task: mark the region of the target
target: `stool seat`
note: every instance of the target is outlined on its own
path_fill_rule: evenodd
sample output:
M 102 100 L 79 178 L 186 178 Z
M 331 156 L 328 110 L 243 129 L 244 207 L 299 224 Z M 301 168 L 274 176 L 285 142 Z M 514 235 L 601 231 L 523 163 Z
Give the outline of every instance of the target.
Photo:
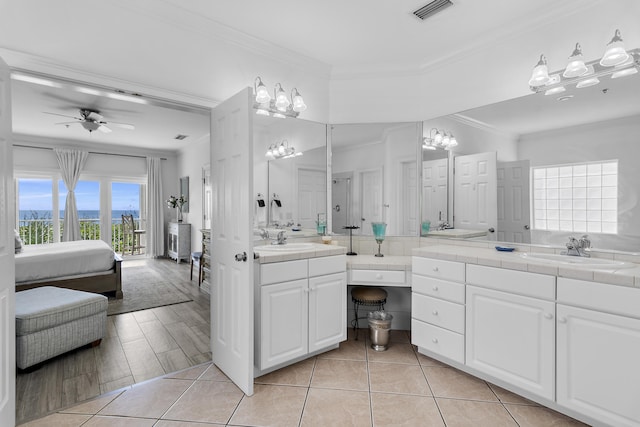
M 369 287 L 354 287 L 351 292 L 352 300 L 356 300 L 359 304 L 368 305 L 378 305 L 382 303 L 386 302 L 387 294 L 386 290 L 381 288 Z

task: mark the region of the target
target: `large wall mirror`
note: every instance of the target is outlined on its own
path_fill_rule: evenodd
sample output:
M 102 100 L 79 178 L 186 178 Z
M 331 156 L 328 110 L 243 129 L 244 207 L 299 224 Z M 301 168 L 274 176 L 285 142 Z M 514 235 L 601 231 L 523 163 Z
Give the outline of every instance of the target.
M 640 158 L 640 76 L 634 75 L 618 79 L 602 78 L 599 84 L 554 95 L 535 94 L 423 122 L 424 136 L 433 128 L 442 129 L 454 134 L 459 145 L 449 152 L 448 209 L 445 220 L 454 228 L 475 229 L 487 234 L 479 239 L 561 246 L 572 236 L 589 235 L 594 248 L 637 252 L 640 248 L 640 168 L 637 163 Z M 439 207 L 429 214 L 433 228 Z M 428 210 L 430 206 L 423 206 L 423 217 Z
M 324 124 L 298 119 L 282 119 L 265 116 L 256 115 L 254 119 L 254 189 L 255 193 L 254 210 L 254 234 L 258 239 L 262 230 L 267 230 L 273 238 L 280 230 L 285 230 L 288 238 L 318 236 L 317 222 L 320 217 L 326 224 L 327 206 L 327 128 Z
M 372 222 L 387 222 L 386 234 L 390 236 L 418 236 L 420 224 L 419 217 L 418 154 L 421 131 L 421 123 L 403 123 L 347 124 L 331 126 L 332 177 L 331 200 L 332 229 L 335 234 L 348 234 L 346 227 L 358 227 L 352 234 L 372 235 Z

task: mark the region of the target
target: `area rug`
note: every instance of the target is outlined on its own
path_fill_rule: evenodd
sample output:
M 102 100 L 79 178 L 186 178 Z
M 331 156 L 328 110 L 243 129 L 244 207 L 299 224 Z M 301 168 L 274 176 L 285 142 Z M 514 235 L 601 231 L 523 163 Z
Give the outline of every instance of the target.
M 123 299 L 109 298 L 107 314 L 110 315 L 120 314 L 142 310 L 157 307 L 191 301 L 193 300 L 182 292 L 156 272 L 147 268 L 142 267 L 128 267 L 122 269 L 122 281 Z

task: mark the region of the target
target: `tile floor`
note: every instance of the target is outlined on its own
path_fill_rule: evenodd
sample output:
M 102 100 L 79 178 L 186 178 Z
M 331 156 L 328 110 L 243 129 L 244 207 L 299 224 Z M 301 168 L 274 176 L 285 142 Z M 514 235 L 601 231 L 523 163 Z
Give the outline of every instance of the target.
M 416 352 L 406 331 L 392 331 L 390 347 L 384 352 L 374 352 L 366 343 L 366 330 L 360 330 L 360 341 L 353 334 L 337 349 L 255 379 L 254 395 L 248 398 L 236 387 L 210 362 L 116 391 L 23 425 L 28 427 L 105 426 L 155 426 L 159 427 L 250 426 L 483 426 L 579 426 L 584 424 L 543 407 L 498 387 L 449 367 Z

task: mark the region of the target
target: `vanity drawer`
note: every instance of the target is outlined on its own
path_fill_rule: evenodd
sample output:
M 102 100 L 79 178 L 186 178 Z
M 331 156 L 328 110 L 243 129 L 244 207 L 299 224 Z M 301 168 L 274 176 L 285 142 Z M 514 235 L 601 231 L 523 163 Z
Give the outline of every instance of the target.
M 640 290 L 639 288 L 607 284 L 559 277 L 558 279 L 557 302 L 560 303 L 598 310 L 614 314 L 640 318 Z
M 261 285 L 283 282 L 286 282 L 301 279 L 306 279 L 308 276 L 308 259 L 300 260 L 282 262 L 278 262 L 265 264 L 261 264 L 260 269 L 261 274 L 260 281 Z
M 403 270 L 365 270 L 353 269 L 351 273 L 350 283 L 378 283 L 382 285 L 387 284 L 404 284 L 406 279 L 406 272 Z
M 414 293 L 412 295 L 412 317 L 418 320 L 456 332 L 461 334 L 464 333 L 465 321 L 465 307 L 462 305 Z
M 412 267 L 413 273 L 441 279 L 452 280 L 460 282 L 465 282 L 465 264 L 460 262 L 441 260 L 414 256 L 412 259 Z
M 550 300 L 554 300 L 556 295 L 556 277 L 547 275 L 506 269 L 469 264 L 467 267 L 467 283 L 483 287 L 531 297 Z
M 458 283 L 447 281 L 414 274 L 412 276 L 412 291 L 421 294 L 443 299 L 457 303 L 464 304 L 465 300 L 465 285 Z
M 412 318 L 411 325 L 412 344 L 453 360 L 462 364 L 464 363 L 464 335 L 459 334 Z
M 346 255 L 338 255 L 336 256 L 329 256 L 325 257 L 311 258 L 308 260 L 309 264 L 309 277 L 311 277 L 344 272 L 346 271 Z

